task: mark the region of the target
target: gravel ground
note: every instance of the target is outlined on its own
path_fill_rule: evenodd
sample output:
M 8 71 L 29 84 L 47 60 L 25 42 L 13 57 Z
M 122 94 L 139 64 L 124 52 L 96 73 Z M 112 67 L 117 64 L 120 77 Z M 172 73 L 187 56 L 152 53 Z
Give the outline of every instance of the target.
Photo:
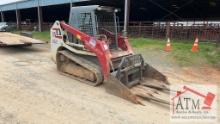
M 103 87 L 92 87 L 67 77 L 61 75 L 57 72 L 55 64 L 51 60 L 48 45 L 34 45 L 36 46 L 24 48 L 0 48 L 0 95 L 0 124 L 67 124 L 80 123 L 103 124 L 101 123 L 110 124 L 162 124 L 169 123 L 169 108 L 158 105 L 149 102 L 145 102 L 145 106 L 136 105 L 119 98 L 106 93 Z M 202 72 L 200 69 L 195 71 L 190 68 L 181 68 L 168 62 L 162 62 L 163 57 L 157 56 L 158 53 L 154 53 L 150 54 L 145 52 L 144 57 L 148 58 L 146 61 L 158 68 L 168 76 L 171 82 L 188 81 L 199 81 L 203 82 L 212 81 L 215 83 L 220 84 L 219 71 L 209 69 L 210 76 L 206 76 L 206 80 L 199 78 L 202 74 L 206 75 L 206 71 Z M 180 73 L 175 73 L 177 69 Z M 200 74 L 195 73 L 196 71 Z

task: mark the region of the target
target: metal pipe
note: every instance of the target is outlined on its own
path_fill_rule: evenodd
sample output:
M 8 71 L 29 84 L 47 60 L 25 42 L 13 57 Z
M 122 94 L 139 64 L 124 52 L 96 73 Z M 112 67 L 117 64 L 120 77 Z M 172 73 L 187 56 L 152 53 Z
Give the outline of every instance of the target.
M 129 20 L 129 14 L 130 4 L 130 0 L 125 0 L 124 13 L 124 23 L 123 36 L 126 37 L 127 37 L 127 28 Z
M 71 0 L 70 1 L 70 10 L 73 6 L 72 3 L 74 2 Z
M 2 10 L 1 13 L 1 21 L 4 22 L 5 21 L 4 16 L 4 14 Z
M 43 22 L 42 15 L 42 10 L 40 5 L 40 1 L 38 0 L 38 8 L 37 6 L 38 14 L 38 31 L 41 32 L 42 32 L 42 20 Z
M 115 38 L 116 44 L 116 48 L 118 48 L 118 33 L 117 26 L 118 28 L 117 23 L 117 19 L 116 12 L 114 12 L 114 18 L 115 32 Z
M 20 15 L 20 11 L 17 6 L 17 2 L 16 4 L 16 11 L 15 9 L 16 17 L 16 21 L 18 31 L 20 28 L 20 22 L 21 20 Z

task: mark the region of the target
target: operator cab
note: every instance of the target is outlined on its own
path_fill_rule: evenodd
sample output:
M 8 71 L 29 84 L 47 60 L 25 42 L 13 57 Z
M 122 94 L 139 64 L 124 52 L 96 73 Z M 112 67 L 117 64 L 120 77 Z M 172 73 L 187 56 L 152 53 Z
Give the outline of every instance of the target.
M 101 41 L 105 41 L 109 46 L 110 49 L 118 49 L 118 22 L 119 22 L 117 17 L 116 14 L 118 11 L 117 9 L 110 7 L 96 5 L 92 5 L 90 6 L 72 7 L 71 9 L 69 21 L 69 25 L 70 25 L 89 35 L 94 37 Z M 80 41 L 68 33 L 68 38 L 71 43 L 77 44 L 81 44 L 81 41 Z

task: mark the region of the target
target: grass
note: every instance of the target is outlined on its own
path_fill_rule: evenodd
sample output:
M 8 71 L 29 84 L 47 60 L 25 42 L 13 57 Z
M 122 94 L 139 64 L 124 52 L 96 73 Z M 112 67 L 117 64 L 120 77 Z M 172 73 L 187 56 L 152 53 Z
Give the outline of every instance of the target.
M 189 41 L 174 40 L 172 43 L 173 51 L 169 53 L 168 52 L 168 57 L 169 57 L 175 60 L 179 65 L 184 66 L 195 65 L 208 64 L 214 66 L 220 67 L 220 48 L 215 44 L 211 42 L 200 42 L 199 45 L 199 52 L 192 53 L 191 50 L 193 42 L 194 41 Z M 165 46 L 166 43 L 165 40 L 160 40 L 141 38 L 131 38 L 130 41 L 132 46 L 136 48 L 146 48 L 158 50 L 158 49 L 163 50 Z
M 47 42 L 51 41 L 50 40 L 50 32 L 48 31 L 44 31 L 42 32 L 32 32 L 33 38 L 37 39 Z M 21 31 L 15 30 L 13 31 L 12 32 L 12 33 L 19 34 L 21 33 Z
M 50 32 L 49 31 L 46 31 L 42 32 L 33 32 L 33 38 L 37 39 L 48 42 L 50 41 Z

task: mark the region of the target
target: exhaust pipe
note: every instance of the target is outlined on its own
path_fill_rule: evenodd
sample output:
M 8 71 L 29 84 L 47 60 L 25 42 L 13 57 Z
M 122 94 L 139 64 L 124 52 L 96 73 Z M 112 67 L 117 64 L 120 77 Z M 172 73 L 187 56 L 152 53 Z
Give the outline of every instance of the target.
M 123 36 L 126 37 L 127 37 L 127 28 L 129 20 L 130 4 L 130 0 L 125 0 L 124 13 L 124 23 Z

